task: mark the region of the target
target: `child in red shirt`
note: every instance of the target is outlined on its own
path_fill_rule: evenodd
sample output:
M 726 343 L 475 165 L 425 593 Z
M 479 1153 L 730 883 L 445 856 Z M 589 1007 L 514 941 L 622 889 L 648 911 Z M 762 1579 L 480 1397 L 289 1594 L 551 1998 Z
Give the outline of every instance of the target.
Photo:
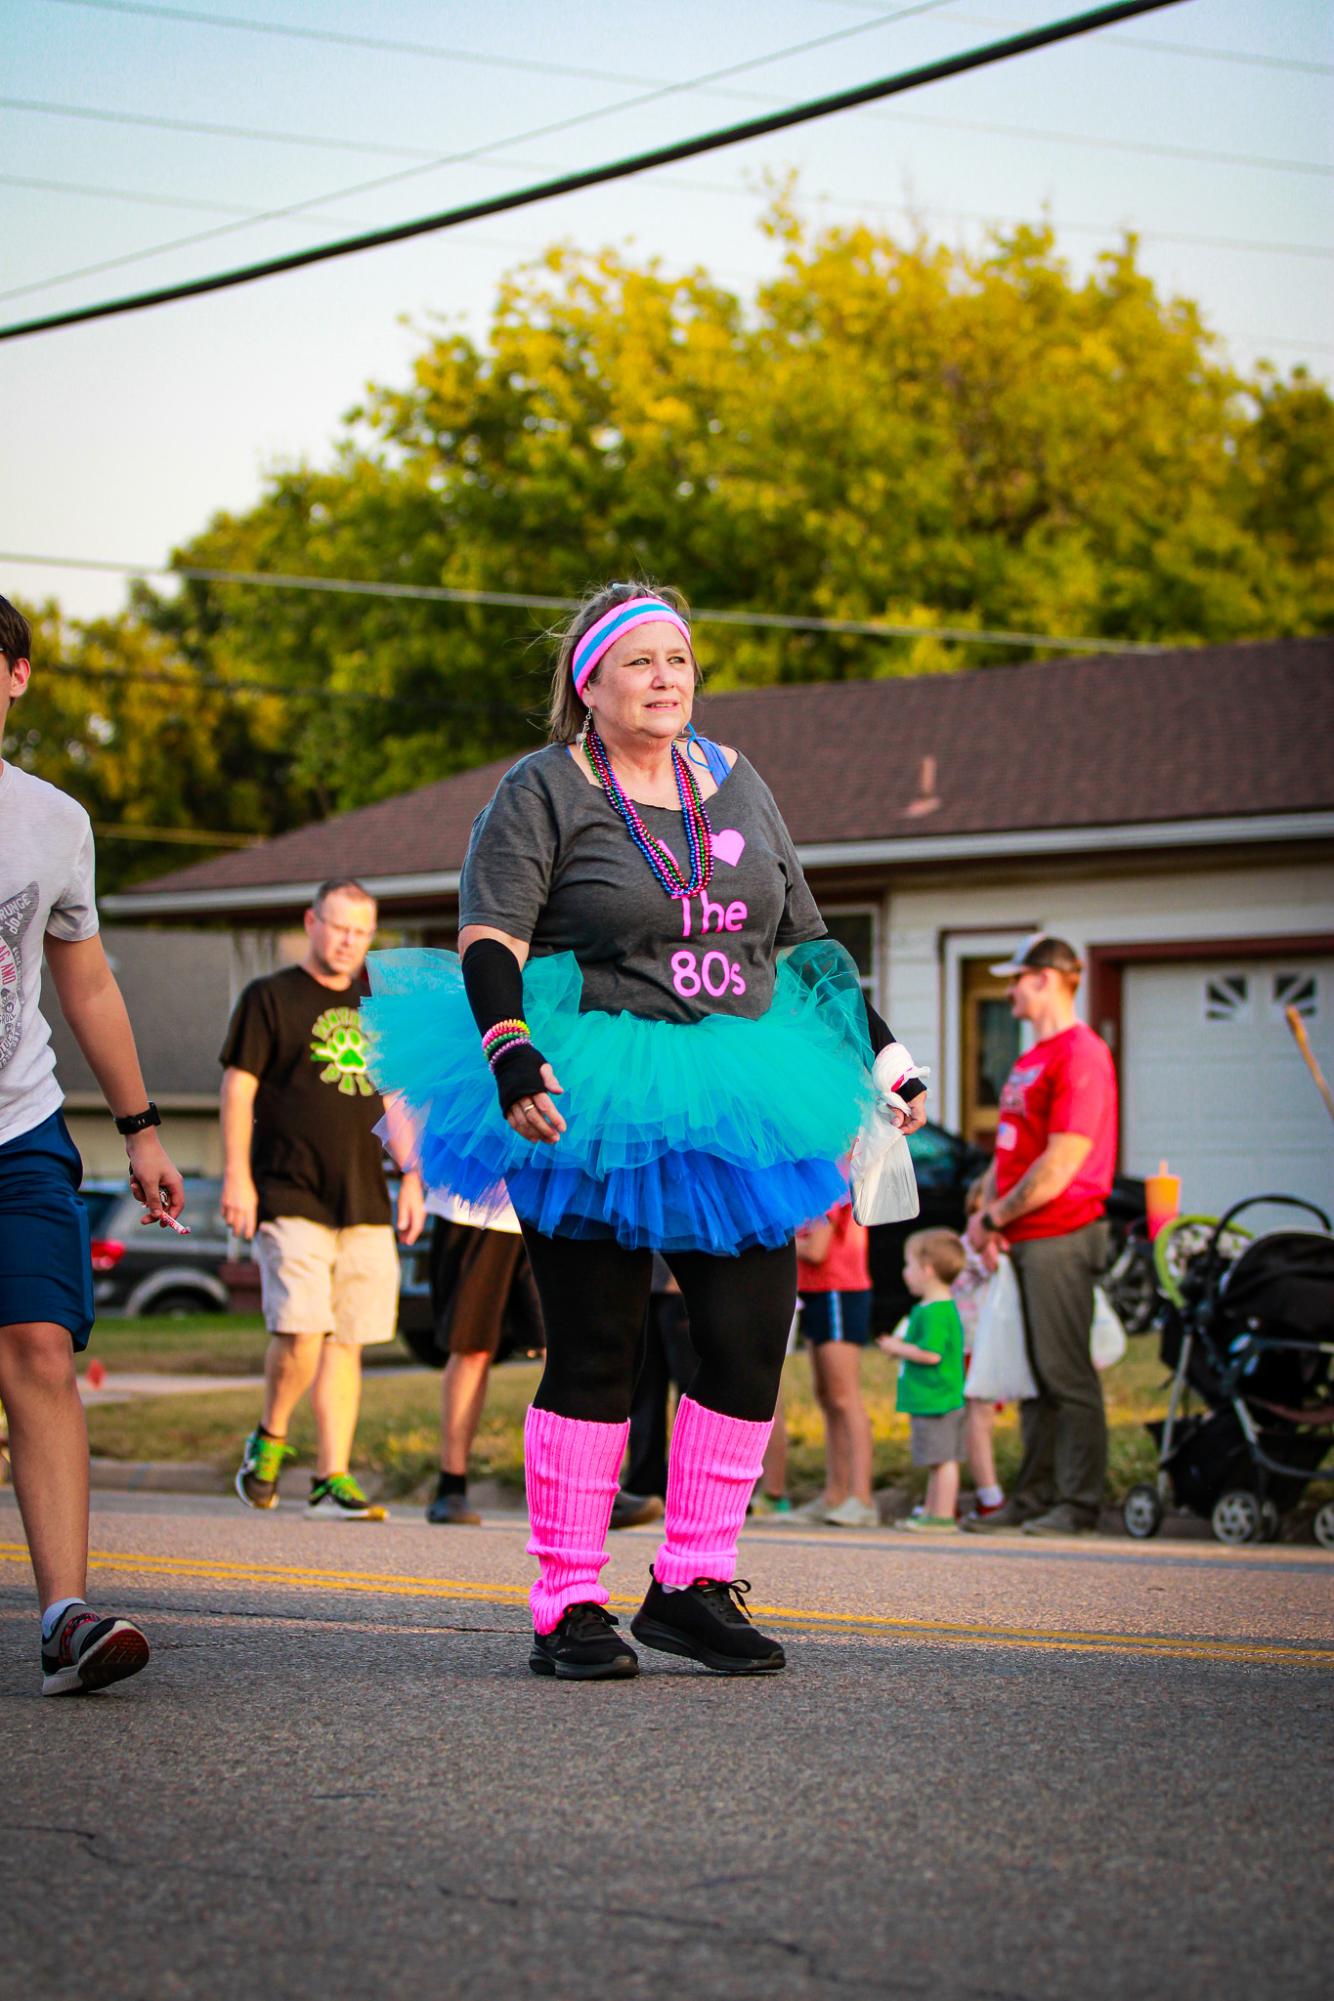
M 862 1396 L 860 1376 L 861 1354 L 871 1334 L 871 1285 L 866 1228 L 855 1221 L 850 1203 L 843 1203 L 797 1233 L 798 1294 L 802 1304 L 802 1331 L 811 1351 L 814 1385 L 826 1424 L 826 1480 L 824 1492 L 809 1512 L 833 1526 L 876 1527 L 879 1519 L 871 1498 L 872 1448 L 870 1421 Z

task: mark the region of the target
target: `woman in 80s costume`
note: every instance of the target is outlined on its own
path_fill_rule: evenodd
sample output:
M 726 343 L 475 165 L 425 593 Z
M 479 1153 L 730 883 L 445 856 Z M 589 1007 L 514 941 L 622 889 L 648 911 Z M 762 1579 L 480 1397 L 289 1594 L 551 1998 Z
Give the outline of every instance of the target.
M 851 959 L 828 938 L 772 794 L 744 757 L 695 737 L 690 721 L 698 675 L 688 625 L 676 596 L 614 583 L 588 600 L 563 638 L 554 684 L 550 744 L 514 765 L 475 824 L 460 889 L 460 951 L 374 955 L 369 1022 L 376 1079 L 415 1128 L 423 1179 L 485 1209 L 509 1197 L 522 1223 L 548 1331 L 546 1367 L 524 1431 L 534 1582 L 533 1671 L 578 1679 L 636 1674 L 637 1656 L 616 1630 L 600 1581 L 656 1249 L 667 1259 L 684 1297 L 700 1368 L 679 1406 L 671 1441 L 663 1543 L 631 1632 L 644 1644 L 732 1674 L 782 1668 L 783 1649 L 749 1622 L 735 1574 L 737 1538 L 773 1418 L 795 1297 L 795 1229 L 845 1196 L 839 1167 L 873 1099 L 872 1053 L 886 1045 L 908 1128 L 922 1123 L 921 1079 L 861 996 Z

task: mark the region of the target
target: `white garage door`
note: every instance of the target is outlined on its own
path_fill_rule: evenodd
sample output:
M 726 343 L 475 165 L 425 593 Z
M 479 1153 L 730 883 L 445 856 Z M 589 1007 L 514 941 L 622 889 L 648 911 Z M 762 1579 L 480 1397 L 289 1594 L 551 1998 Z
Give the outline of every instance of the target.
M 1329 1208 L 1334 1192 L 1334 1127 L 1284 1017 L 1285 1005 L 1297 1005 L 1324 1075 L 1334 1086 L 1334 960 L 1326 957 L 1126 967 L 1123 998 L 1123 1163 L 1128 1174 L 1152 1172 L 1163 1156 L 1182 1178 L 1183 1206 L 1215 1214 L 1242 1196 L 1274 1191 L 1304 1196 Z

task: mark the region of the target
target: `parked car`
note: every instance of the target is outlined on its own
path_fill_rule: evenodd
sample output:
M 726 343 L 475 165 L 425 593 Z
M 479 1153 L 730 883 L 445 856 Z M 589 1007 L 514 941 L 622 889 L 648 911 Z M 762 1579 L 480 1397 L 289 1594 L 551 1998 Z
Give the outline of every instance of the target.
M 221 1181 L 217 1178 L 185 1177 L 185 1216 L 189 1237 L 141 1224 L 142 1208 L 123 1181 L 89 1179 L 80 1191 L 89 1215 L 95 1303 L 100 1315 L 180 1315 L 227 1311 L 232 1299 L 220 1271 L 236 1252 L 219 1212 Z M 403 1267 L 398 1330 L 411 1347 L 410 1334 L 429 1333 L 432 1326 L 424 1238 L 414 1249 L 399 1248 Z M 248 1247 L 240 1246 L 239 1255 L 248 1256 Z
M 990 1162 L 988 1153 L 930 1120 L 908 1140 L 918 1183 L 921 1214 L 909 1222 L 873 1227 L 869 1233 L 869 1256 L 873 1288 L 873 1319 L 876 1332 L 891 1330 L 914 1303 L 902 1282 L 903 1247 L 907 1237 L 916 1230 L 940 1226 L 962 1232 L 966 1218 L 967 1190 Z M 1117 1175 L 1107 1206 L 1110 1273 L 1119 1274 L 1134 1260 L 1126 1253 L 1145 1210 L 1144 1181 Z M 1115 1306 L 1122 1311 L 1121 1293 L 1109 1283 Z M 1130 1332 L 1139 1329 L 1127 1319 Z
M 220 1180 L 188 1177 L 185 1182 L 185 1219 L 191 1232 L 187 1238 L 140 1222 L 144 1210 L 123 1181 L 86 1180 L 81 1193 L 89 1215 L 95 1302 L 99 1314 L 196 1314 L 227 1310 L 231 1299 L 218 1271 L 229 1255 L 229 1236 L 219 1214 Z

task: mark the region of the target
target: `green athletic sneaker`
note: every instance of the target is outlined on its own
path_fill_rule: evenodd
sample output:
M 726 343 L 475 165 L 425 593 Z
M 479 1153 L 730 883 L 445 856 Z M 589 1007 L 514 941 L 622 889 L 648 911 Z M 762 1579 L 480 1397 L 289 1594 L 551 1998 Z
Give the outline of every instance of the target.
M 353 1477 L 346 1472 L 313 1481 L 306 1512 L 308 1519 L 369 1521 L 380 1522 L 388 1519 L 388 1510 L 382 1506 L 370 1503 Z
M 284 1462 L 297 1456 L 282 1440 L 272 1439 L 257 1428 L 245 1440 L 242 1460 L 234 1481 L 236 1492 L 245 1503 L 258 1509 L 273 1509 L 278 1503 L 278 1482 Z

